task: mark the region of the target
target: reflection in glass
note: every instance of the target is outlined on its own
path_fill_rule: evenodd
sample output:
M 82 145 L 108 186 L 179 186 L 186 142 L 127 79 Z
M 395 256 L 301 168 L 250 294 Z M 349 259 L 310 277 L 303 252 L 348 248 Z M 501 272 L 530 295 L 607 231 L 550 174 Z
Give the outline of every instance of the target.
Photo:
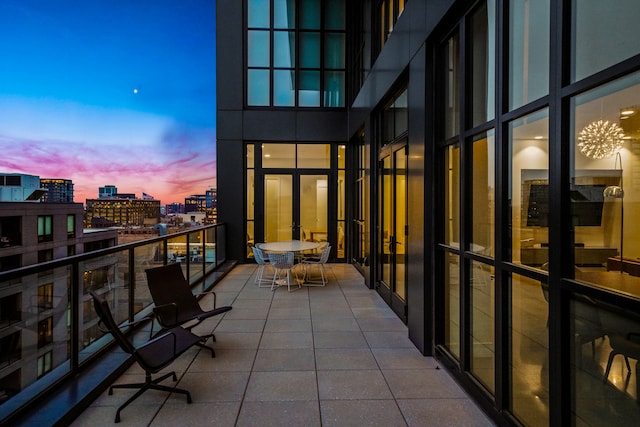
M 509 198 L 511 202 L 511 260 L 538 268 L 543 266 L 547 270 L 548 254 L 548 225 L 547 221 L 549 209 L 548 174 L 549 163 L 548 116 L 548 110 L 544 109 L 509 123 L 509 155 L 510 161 L 509 168 L 511 181 Z
M 295 0 L 274 0 L 274 28 L 283 29 L 290 29 L 295 28 Z
M 346 17 L 344 0 L 324 0 L 325 8 L 325 28 L 331 30 L 345 30 L 345 25 Z
M 273 81 L 274 98 L 273 102 L 275 106 L 294 106 L 295 102 L 295 74 L 293 70 L 274 70 L 273 74 L 274 82 Z
M 247 65 L 250 67 L 269 67 L 270 61 L 270 50 L 269 31 L 260 31 L 252 30 L 248 32 L 247 51 Z
M 345 69 L 345 33 L 329 33 L 325 35 L 324 63 L 324 67 L 330 69 Z
M 640 344 L 640 318 L 636 312 L 629 311 L 579 294 L 575 294 L 570 307 L 571 331 L 570 337 L 575 337 L 570 347 L 572 355 L 571 370 L 573 406 L 574 423 L 582 422 L 586 425 L 600 425 L 604 426 L 629 425 L 630 420 L 637 420 L 640 416 L 638 385 L 638 363 Z
M 300 0 L 300 28 L 305 29 L 320 29 L 320 0 Z
M 471 358 L 471 371 L 476 378 L 487 387 L 490 392 L 495 392 L 495 338 L 494 334 L 495 326 L 495 303 L 494 270 L 492 266 L 476 261 L 471 261 L 470 268 L 470 279 L 471 319 L 470 332 L 471 346 L 470 350 Z
M 248 22 L 248 27 L 269 28 L 270 4 L 270 0 L 248 0 L 247 8 Z
M 293 196 L 293 180 L 292 175 L 281 175 L 267 174 L 264 178 L 264 232 L 265 242 L 292 240 L 292 234 L 293 214 L 292 210 Z
M 509 0 L 509 80 L 510 84 L 509 97 L 509 106 L 511 110 L 526 104 L 549 93 L 549 48 L 550 26 L 550 0 L 535 1 L 523 0 Z
M 305 68 L 320 68 L 320 33 L 316 32 L 299 33 L 300 53 L 300 67 Z
M 445 57 L 443 63 L 447 67 L 443 70 L 445 77 L 444 97 L 445 115 L 445 121 L 444 128 L 445 138 L 449 138 L 459 133 L 460 108 L 459 101 L 459 78 L 460 74 L 459 59 L 459 36 L 457 32 L 448 40 L 445 46 Z
M 295 33 L 292 31 L 276 31 L 273 36 L 274 38 L 274 67 L 281 68 L 295 68 Z
M 320 106 L 320 75 L 319 71 L 300 71 L 300 84 L 298 104 L 302 107 L 316 107 Z
M 445 332 L 444 344 L 448 349 L 456 358 L 460 359 L 460 282 L 459 278 L 460 264 L 460 259 L 458 255 L 452 253 L 444 252 L 444 308 L 445 312 L 444 317 L 444 324 Z
M 472 46 L 472 70 L 473 122 L 473 127 L 494 118 L 495 110 L 494 94 L 495 66 L 495 0 L 488 0 L 471 16 Z
M 514 414 L 525 426 L 549 426 L 549 384 L 548 367 L 549 357 L 548 334 L 548 289 L 540 282 L 514 273 L 511 278 L 510 289 L 510 314 L 509 329 L 510 347 L 511 409 Z
M 344 71 L 325 71 L 324 76 L 325 74 L 324 103 L 325 107 L 345 107 L 345 75 Z
M 571 5 L 573 12 L 573 21 L 572 48 L 574 57 L 572 61 L 572 81 L 576 81 L 640 53 L 640 44 L 636 42 L 640 37 L 640 27 L 637 22 L 640 15 L 640 3 L 636 0 L 618 0 L 614 3 L 595 0 L 573 0 Z

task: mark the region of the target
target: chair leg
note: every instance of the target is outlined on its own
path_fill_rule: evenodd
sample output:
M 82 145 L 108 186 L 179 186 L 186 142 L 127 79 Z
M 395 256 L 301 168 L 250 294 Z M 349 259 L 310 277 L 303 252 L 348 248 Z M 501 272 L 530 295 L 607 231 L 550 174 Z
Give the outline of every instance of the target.
M 131 384 L 117 384 L 110 387 L 109 392 L 111 396 L 113 388 L 141 388 L 123 404 L 117 410 L 114 422 L 119 423 L 121 419 L 120 416 L 121 411 L 127 407 L 131 403 L 135 400 L 147 390 L 151 389 L 175 393 L 185 394 L 187 398 L 187 403 L 192 403 L 192 399 L 189 391 L 173 387 L 163 385 L 158 383 L 169 377 L 173 377 L 173 381 L 178 381 L 174 371 L 153 380 L 151 378 L 151 374 L 147 372 L 145 374 L 145 383 Z
M 210 350 L 212 359 L 213 358 L 215 358 L 215 352 L 213 348 L 209 346 L 205 345 L 205 343 L 203 342 L 198 342 L 194 345 L 196 345 L 204 349 L 206 349 Z
M 616 351 L 611 351 L 610 355 L 609 356 L 607 366 L 605 372 L 603 381 L 606 382 L 608 379 L 609 374 L 612 363 L 614 358 L 618 353 L 614 352 Z

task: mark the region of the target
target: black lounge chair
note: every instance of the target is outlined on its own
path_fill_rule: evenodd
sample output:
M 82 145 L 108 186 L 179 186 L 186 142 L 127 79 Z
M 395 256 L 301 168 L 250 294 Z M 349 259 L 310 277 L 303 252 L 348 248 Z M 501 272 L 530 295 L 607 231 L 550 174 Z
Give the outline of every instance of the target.
M 187 395 L 187 402 L 192 403 L 191 394 L 186 390 L 163 385 L 158 383 L 172 376 L 173 381 L 177 381 L 177 376 L 173 371 L 153 380 L 151 376 L 168 366 L 182 354 L 194 345 L 200 342 L 202 338 L 181 327 L 171 329 L 139 346 L 135 347 L 125 336 L 119 328 L 131 326 L 137 322 L 118 325 L 114 320 L 108 302 L 94 292 L 90 291 L 93 301 L 95 310 L 100 319 L 100 326 L 112 334 L 115 340 L 124 351 L 130 354 L 145 372 L 145 382 L 141 383 L 117 384 L 110 386 L 108 394 L 112 396 L 114 388 L 140 389 L 118 408 L 115 418 L 115 423 L 120 423 L 120 412 L 143 393 L 150 389 L 183 394 Z
M 231 310 L 231 306 L 216 307 L 215 292 L 210 292 L 214 297 L 214 308 L 210 310 L 203 310 L 184 276 L 180 264 L 174 263 L 145 270 L 147 278 L 147 283 L 155 306 L 154 311 L 159 324 L 164 328 L 171 328 L 180 326 L 190 330 L 204 320 Z M 211 355 L 215 358 L 215 352 L 213 348 L 205 345 L 204 342 L 210 337 L 215 341 L 214 333 L 200 336 L 202 341 L 196 344 L 211 351 Z

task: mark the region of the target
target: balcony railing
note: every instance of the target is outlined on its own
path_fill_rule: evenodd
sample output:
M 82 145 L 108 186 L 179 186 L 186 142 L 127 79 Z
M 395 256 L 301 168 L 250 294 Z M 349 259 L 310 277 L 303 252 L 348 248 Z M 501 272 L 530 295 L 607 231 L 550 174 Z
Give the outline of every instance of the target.
M 0 273 L 0 299 L 4 301 L 3 310 L 9 302 L 17 306 L 12 308 L 19 314 L 0 324 L 1 353 L 5 356 L 0 362 L 0 425 L 38 398 L 45 396 L 56 385 L 77 374 L 105 351 L 112 342 L 111 335 L 105 335 L 98 327 L 98 319 L 92 305 L 89 290 L 95 290 L 109 301 L 117 323 L 137 320 L 150 315 L 152 302 L 146 282 L 145 269 L 176 262 L 181 264 L 184 274 L 192 285 L 205 287 L 205 278 L 225 262 L 225 224 L 215 224 L 172 234 L 24 267 Z M 39 303 L 38 292 L 42 286 L 53 287 L 52 305 L 44 307 Z M 39 323 L 52 317 L 52 336 L 47 341 L 39 337 Z

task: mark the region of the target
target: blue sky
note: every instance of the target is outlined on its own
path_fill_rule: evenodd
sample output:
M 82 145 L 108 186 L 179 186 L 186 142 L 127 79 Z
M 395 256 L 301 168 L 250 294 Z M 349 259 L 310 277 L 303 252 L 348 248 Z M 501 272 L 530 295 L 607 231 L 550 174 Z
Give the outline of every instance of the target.
M 0 9 L 0 171 L 32 174 L 47 178 L 68 178 L 74 181 L 76 203 L 97 196 L 98 187 L 107 184 L 116 185 L 121 192 L 148 193 L 165 203 L 180 202 L 190 194 L 202 193 L 215 182 L 215 0 L 1 0 Z

